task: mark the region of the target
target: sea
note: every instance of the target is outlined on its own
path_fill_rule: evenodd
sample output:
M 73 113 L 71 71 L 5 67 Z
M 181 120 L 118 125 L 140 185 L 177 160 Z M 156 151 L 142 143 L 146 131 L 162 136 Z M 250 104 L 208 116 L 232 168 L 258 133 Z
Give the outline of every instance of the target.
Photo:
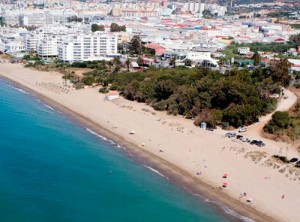
M 126 154 L 126 149 L 74 121 L 64 114 L 45 103 L 36 96 L 0 77 L 0 218 L 0 222 L 97 222 L 153 222 L 157 221 L 174 222 L 207 222 L 250 221 L 224 206 L 209 200 L 202 196 L 191 193 L 170 181 L 164 174 L 149 166 L 138 163 L 135 159 Z

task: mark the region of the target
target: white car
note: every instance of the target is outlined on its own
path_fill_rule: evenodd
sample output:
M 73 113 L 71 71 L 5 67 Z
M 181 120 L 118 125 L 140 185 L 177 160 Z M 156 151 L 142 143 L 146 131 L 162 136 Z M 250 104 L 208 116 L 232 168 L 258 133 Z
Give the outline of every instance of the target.
M 239 132 L 246 132 L 247 130 L 247 128 L 245 127 L 243 127 L 239 129 Z

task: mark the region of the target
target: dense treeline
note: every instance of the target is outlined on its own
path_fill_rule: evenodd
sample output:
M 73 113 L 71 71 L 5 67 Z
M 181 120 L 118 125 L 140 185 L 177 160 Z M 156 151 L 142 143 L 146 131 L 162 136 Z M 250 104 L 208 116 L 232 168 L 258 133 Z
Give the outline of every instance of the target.
M 145 72 L 129 73 L 118 73 L 109 76 L 104 80 L 110 83 L 112 88 L 120 91 L 126 99 L 133 100 L 150 104 L 155 110 L 166 110 L 169 114 L 182 115 L 188 118 L 195 118 L 195 124 L 205 121 L 212 126 L 219 125 L 226 127 L 230 125 L 236 127 L 253 123 L 260 116 L 273 110 L 276 104 L 276 100 L 269 97 L 270 93 L 281 93 L 279 85 L 282 85 L 281 79 L 268 69 L 263 70 L 259 69 L 254 72 L 246 70 L 233 70 L 224 74 L 204 68 L 191 68 L 178 67 L 174 69 L 150 69 Z

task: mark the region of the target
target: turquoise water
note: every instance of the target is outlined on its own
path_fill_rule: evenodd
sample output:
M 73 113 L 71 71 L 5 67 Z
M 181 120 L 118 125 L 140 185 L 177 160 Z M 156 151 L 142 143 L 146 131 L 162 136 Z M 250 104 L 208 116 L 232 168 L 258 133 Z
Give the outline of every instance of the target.
M 114 145 L 100 139 L 58 112 L 47 107 L 32 96 L 14 88 L 0 78 L 0 124 L 1 128 L 0 141 L 0 222 L 26 221 L 30 222 L 39 221 L 45 222 L 72 221 L 100 221 L 111 222 L 122 221 L 151 222 L 155 221 L 190 222 L 216 222 L 233 220 L 221 215 L 218 211 L 197 198 L 174 185 L 165 178 L 130 159 Z

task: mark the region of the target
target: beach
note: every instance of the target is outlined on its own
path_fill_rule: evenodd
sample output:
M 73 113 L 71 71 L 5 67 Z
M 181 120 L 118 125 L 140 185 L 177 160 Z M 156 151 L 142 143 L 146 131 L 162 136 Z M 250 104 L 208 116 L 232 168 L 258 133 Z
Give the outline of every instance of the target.
M 194 126 L 192 121 L 179 116 L 170 116 L 163 112 L 158 112 L 144 104 L 128 101 L 122 98 L 111 101 L 105 100 L 105 95 L 98 92 L 99 87 L 77 90 L 64 86 L 61 74 L 57 73 L 42 72 L 25 68 L 19 64 L 0 64 L 0 75 L 31 90 L 53 108 L 58 109 L 62 111 L 91 131 L 112 139 L 128 149 L 141 163 L 145 161 L 176 183 L 194 193 L 200 193 L 212 200 L 217 200 L 239 213 L 256 221 L 297 221 L 300 191 L 300 173 L 290 165 L 284 165 L 270 157 L 275 154 L 286 155 L 290 158 L 300 156 L 293 145 L 262 139 L 266 143 L 266 147 L 259 147 L 234 139 L 224 137 L 225 131 L 220 129 L 211 132 Z M 245 134 L 252 139 L 259 139 L 261 129 L 266 121 L 270 119 L 271 115 L 262 118 L 259 124 L 251 126 Z M 289 91 L 285 91 L 288 99 L 279 103 L 278 109 L 283 111 L 288 109 L 296 100 L 296 96 Z M 228 183 L 226 188 L 221 188 L 224 183 Z M 227 178 L 223 178 L 224 173 L 228 174 Z M 246 202 L 250 198 L 251 202 Z

